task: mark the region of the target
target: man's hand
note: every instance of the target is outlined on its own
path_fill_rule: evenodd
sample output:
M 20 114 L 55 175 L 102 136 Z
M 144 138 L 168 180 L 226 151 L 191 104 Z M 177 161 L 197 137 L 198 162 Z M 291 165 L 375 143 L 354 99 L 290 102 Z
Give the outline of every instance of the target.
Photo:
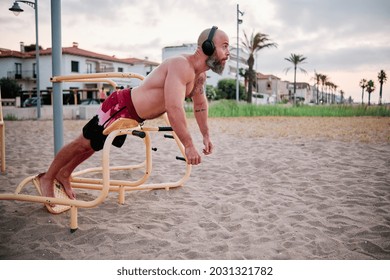
M 185 149 L 186 159 L 188 164 L 195 165 L 199 165 L 197 164 L 201 163 L 201 157 L 197 151 L 195 147 L 191 146 L 186 148 Z
M 208 155 L 212 153 L 213 151 L 213 145 L 208 137 L 205 137 L 203 140 L 204 147 L 203 152 L 206 155 Z

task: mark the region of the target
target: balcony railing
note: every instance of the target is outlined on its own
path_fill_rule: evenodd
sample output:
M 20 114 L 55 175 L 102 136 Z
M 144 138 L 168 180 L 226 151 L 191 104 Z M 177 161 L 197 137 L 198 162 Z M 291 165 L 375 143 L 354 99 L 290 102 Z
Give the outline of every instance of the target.
M 7 74 L 7 78 L 11 79 L 22 80 L 35 80 L 36 78 L 36 74 L 34 71 L 30 70 L 27 70 L 25 71 L 18 72 L 14 71 L 8 71 Z
M 96 73 L 103 73 L 110 72 L 114 72 L 116 71 L 115 67 L 103 67 L 105 68 L 101 67 L 103 68 L 96 69 Z

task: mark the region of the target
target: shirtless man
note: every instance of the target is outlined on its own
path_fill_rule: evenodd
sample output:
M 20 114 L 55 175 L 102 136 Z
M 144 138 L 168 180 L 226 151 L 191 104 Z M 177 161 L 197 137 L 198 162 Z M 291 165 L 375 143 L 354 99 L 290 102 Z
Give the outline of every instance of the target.
M 102 149 L 106 138 L 101 132 L 103 127 L 120 117 L 132 118 L 140 122 L 149 119 L 153 119 L 167 112 L 168 118 L 173 129 L 184 146 L 186 159 L 189 164 L 196 165 L 201 162 L 201 157 L 195 146 L 188 130 L 183 103 L 186 97 L 193 98 L 194 114 L 202 136 L 204 146 L 203 153 L 208 156 L 214 150 L 210 138 L 207 120 L 208 114 L 208 105 L 204 90 L 206 78 L 206 71 L 210 69 L 216 73 L 221 74 L 229 57 L 229 40 L 227 34 L 216 27 L 202 31 L 198 39 L 198 47 L 194 54 L 177 56 L 167 59 L 149 74 L 139 86 L 131 90 L 127 89 L 112 93 L 101 106 L 96 116 L 84 127 L 81 135 L 61 149 L 55 157 L 47 172 L 38 175 L 42 196 L 54 197 L 53 183 L 55 179 L 63 185 L 66 193 L 72 199 L 76 198 L 70 184 L 70 176 L 76 167 L 91 156 L 97 151 Z M 124 141 L 123 136 L 119 136 L 114 139 L 113 145 L 120 147 Z

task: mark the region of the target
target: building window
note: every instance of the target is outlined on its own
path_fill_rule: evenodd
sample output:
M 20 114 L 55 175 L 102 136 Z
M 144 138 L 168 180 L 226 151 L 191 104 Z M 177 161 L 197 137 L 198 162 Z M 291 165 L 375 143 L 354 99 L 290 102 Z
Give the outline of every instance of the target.
M 118 67 L 118 72 L 123 72 L 124 69 L 122 67 Z
M 86 64 L 87 68 L 86 72 L 89 73 L 93 73 L 92 70 L 92 63 L 88 63 Z
M 37 74 L 36 67 L 36 63 L 33 63 L 33 78 L 35 78 L 36 80 Z
M 21 79 L 22 77 L 22 64 L 20 63 L 15 63 L 15 79 Z
M 78 74 L 79 70 L 79 62 L 77 61 L 71 61 L 71 72 L 77 72 Z

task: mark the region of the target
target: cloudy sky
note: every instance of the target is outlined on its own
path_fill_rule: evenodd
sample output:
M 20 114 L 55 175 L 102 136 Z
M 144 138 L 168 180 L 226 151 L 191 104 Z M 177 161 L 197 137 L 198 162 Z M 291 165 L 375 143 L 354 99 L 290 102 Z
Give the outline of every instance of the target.
M 82 0 L 62 0 L 62 46 L 71 46 L 73 42 L 78 42 L 80 48 L 122 58 L 133 57 L 142 58 L 147 57 L 154 62 L 161 62 L 162 47 L 196 42 L 199 32 L 216 24 L 229 35 L 232 45 L 236 45 L 237 36 L 236 13 L 237 4 L 244 13 L 243 22 L 240 26 L 240 38 L 244 31 L 248 34 L 260 32 L 267 34 L 272 41 L 278 44 L 278 48 L 265 49 L 258 52 L 256 63 L 257 70 L 265 74 L 273 74 L 285 80 L 293 81 L 293 71 L 284 72 L 291 65 L 283 59 L 289 57 L 291 53 L 301 54 L 307 57 L 307 63 L 302 65 L 308 74 L 298 73 L 298 81 L 313 83 L 314 72 L 325 74 L 341 89 L 346 93 L 346 97 L 351 96 L 357 101 L 361 101 L 361 89 L 358 82 L 363 78 L 372 79 L 377 83 L 377 89 L 372 95 L 372 101 L 377 102 L 379 90 L 377 75 L 382 68 L 390 77 L 390 1 L 385 0 L 220 0 Z M 7 9 L 12 6 L 13 0 L 0 0 L 0 47 L 18 50 L 20 40 L 27 44 L 35 43 L 34 10 L 21 2 L 20 6 L 26 11 L 16 17 Z M 51 47 L 50 0 L 39 0 L 39 44 L 45 48 Z M 390 103 L 390 79 L 384 86 L 384 99 Z

